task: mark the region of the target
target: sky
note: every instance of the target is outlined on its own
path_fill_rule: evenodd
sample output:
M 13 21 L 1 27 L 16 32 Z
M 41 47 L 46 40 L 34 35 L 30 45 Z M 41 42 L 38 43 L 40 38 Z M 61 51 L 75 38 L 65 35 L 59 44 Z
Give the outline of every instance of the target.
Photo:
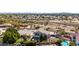
M 79 1 L 77 0 L 0 0 L 0 13 L 3 13 L 8 12 L 6 13 L 10 12 L 14 13 L 18 12 L 17 13 L 19 12 L 20 13 L 59 13 L 63 12 L 74 13 L 79 13 Z

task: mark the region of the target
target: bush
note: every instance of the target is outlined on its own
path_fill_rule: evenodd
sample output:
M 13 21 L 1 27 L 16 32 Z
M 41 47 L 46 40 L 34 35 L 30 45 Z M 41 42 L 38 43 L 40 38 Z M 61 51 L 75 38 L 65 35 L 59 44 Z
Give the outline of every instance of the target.
M 17 45 L 22 43 L 20 42 L 24 41 L 21 39 L 20 39 L 16 40 L 17 41 L 13 44 Z
M 76 43 L 72 41 L 71 41 L 69 45 L 72 46 L 76 46 Z
M 23 45 L 28 46 L 36 46 L 36 43 L 33 41 L 24 41 L 20 43 Z
M 24 40 L 28 40 L 27 39 L 26 35 L 21 35 L 21 36 Z
M 40 27 L 41 26 L 36 26 L 35 29 L 39 29 Z
M 61 44 L 62 40 L 58 40 L 56 43 L 56 45 L 61 46 Z
M 32 37 L 29 35 L 24 35 L 26 34 L 22 35 L 21 34 L 21 38 L 23 38 L 25 40 L 30 39 Z

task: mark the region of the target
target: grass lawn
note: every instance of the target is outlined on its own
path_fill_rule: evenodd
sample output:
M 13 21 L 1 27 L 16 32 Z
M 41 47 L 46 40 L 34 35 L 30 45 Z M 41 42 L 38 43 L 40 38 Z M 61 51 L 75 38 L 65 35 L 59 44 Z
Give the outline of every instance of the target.
M 13 44 L 17 44 L 16 45 L 21 43 L 19 42 L 23 42 L 21 41 L 23 40 L 19 39 Z
M 0 38 L 0 43 L 4 42 L 3 41 L 3 38 Z

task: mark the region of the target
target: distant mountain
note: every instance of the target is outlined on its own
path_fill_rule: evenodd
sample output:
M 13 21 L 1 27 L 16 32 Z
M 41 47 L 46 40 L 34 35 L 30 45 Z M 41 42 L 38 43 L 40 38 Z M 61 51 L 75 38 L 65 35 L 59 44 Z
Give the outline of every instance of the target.
M 79 16 L 79 13 L 69 13 L 63 12 L 61 13 L 0 13 L 0 14 L 4 14 L 7 15 L 5 14 L 16 15 L 45 15 L 58 16 L 64 16 L 62 15 L 66 16 L 70 16 L 77 15 Z

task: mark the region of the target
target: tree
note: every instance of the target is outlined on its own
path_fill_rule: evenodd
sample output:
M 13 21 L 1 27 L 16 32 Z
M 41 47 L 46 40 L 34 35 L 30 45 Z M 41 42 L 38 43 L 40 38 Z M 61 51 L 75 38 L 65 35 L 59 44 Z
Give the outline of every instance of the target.
M 66 34 L 67 33 L 63 30 L 61 30 L 58 32 L 62 35 Z
M 48 21 L 47 20 L 44 24 L 46 27 L 48 25 Z
M 23 41 L 27 40 L 27 39 L 26 35 L 21 35 L 21 37 L 25 40 Z
M 56 45 L 61 46 L 61 44 L 62 40 L 60 38 L 58 41 L 57 39 Z
M 69 45 L 72 46 L 76 46 L 76 43 L 72 41 L 70 41 Z
M 41 26 L 36 26 L 35 29 L 39 29 L 40 27 Z
M 43 42 L 41 41 L 47 40 L 47 35 L 42 33 L 42 35 L 40 37 L 40 42 Z
M 31 38 L 31 36 L 29 35 L 24 35 L 26 34 L 20 36 L 24 39 L 24 41 L 28 39 L 29 41 Z
M 8 28 L 4 34 L 3 40 L 3 44 L 4 43 L 12 44 L 16 42 L 16 40 L 20 38 L 20 35 L 17 31 L 17 30 L 11 27 L 12 28 Z

